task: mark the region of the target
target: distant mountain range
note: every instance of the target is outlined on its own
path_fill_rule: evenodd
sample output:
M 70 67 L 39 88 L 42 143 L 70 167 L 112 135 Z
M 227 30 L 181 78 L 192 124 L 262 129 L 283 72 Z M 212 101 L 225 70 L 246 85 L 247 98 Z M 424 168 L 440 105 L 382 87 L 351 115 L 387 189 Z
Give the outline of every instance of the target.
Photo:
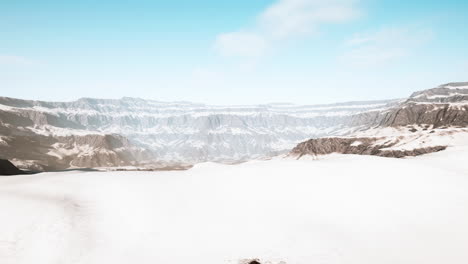
M 324 105 L 271 104 L 247 106 L 214 106 L 184 102 L 163 102 L 133 98 L 114 100 L 85 98 L 70 102 L 46 102 L 0 97 L 0 158 L 10 160 L 20 168 L 32 170 L 54 170 L 90 167 L 120 167 L 177 168 L 202 161 L 239 162 L 251 159 L 268 157 L 287 152 L 299 143 L 311 138 L 352 135 L 380 127 L 401 127 L 411 125 L 428 125 L 434 127 L 451 126 L 468 127 L 468 83 L 450 83 L 431 89 L 415 93 L 407 99 L 343 103 Z

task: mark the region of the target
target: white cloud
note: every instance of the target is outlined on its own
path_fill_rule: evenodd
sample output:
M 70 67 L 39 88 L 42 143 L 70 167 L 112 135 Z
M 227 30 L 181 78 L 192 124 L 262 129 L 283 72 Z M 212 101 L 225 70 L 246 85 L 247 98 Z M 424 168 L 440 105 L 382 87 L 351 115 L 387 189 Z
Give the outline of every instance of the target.
M 357 17 L 359 13 L 354 5 L 354 1 L 325 0 L 280 0 L 265 10 L 259 17 L 259 22 L 267 35 L 281 38 L 299 34 L 306 34 L 314 32 L 320 24 L 329 23 L 340 23 L 348 21 Z
M 266 51 L 268 47 L 268 43 L 261 35 L 253 33 L 243 32 L 232 32 L 228 33 L 225 33 L 218 35 L 215 44 L 215 49 L 221 54 L 225 56 L 238 56 L 255 57 L 263 55 Z
M 8 55 L 0 55 L 0 65 L 15 66 L 31 66 L 36 64 L 38 63 L 34 61 L 20 56 Z
M 357 1 L 349 0 L 278 0 L 258 15 L 255 25 L 250 28 L 243 29 L 218 35 L 214 45 L 216 50 L 222 55 L 248 57 L 254 57 L 265 54 L 274 43 L 293 36 L 313 33 L 323 24 L 346 22 L 355 18 L 360 14 L 356 6 Z
M 372 33 L 363 33 L 357 34 L 345 42 L 345 45 L 350 48 L 340 58 L 342 62 L 356 66 L 372 66 L 384 64 L 409 55 L 418 47 L 432 38 L 432 31 L 421 29 L 387 28 L 386 28 Z

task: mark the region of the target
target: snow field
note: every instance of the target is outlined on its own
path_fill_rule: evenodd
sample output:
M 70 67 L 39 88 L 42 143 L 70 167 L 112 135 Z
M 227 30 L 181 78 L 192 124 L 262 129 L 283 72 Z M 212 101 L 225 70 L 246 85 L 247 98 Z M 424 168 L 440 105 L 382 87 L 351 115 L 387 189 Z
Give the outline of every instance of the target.
M 0 178 L 0 263 L 166 263 L 234 263 L 247 258 L 258 258 L 264 263 L 308 264 L 313 263 L 389 263 L 467 263 L 468 256 L 468 165 L 460 164 L 454 167 L 454 157 L 467 157 L 467 148 L 455 148 L 445 151 L 411 159 L 395 159 L 366 156 L 344 155 L 331 155 L 315 160 L 274 159 L 267 161 L 254 161 L 238 165 L 200 164 L 187 171 L 157 172 L 86 172 L 50 173 L 17 177 Z

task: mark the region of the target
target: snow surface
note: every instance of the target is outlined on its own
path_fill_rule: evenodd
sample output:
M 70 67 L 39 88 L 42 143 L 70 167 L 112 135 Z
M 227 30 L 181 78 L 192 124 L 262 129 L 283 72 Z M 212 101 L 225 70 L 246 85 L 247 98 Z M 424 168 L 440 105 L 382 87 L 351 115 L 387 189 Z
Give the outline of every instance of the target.
M 237 263 L 241 259 L 258 258 L 264 263 L 310 264 L 319 263 L 393 264 L 398 263 L 468 263 L 468 147 L 454 147 L 442 152 L 409 159 L 401 159 L 335 154 L 322 157 L 318 160 L 299 160 L 278 158 L 235 165 L 204 163 L 186 171 L 152 172 L 67 172 L 0 178 L 0 264 L 32 263 L 162 263 L 166 264 L 197 263 Z
M 431 126 L 423 126 L 413 125 L 415 126 L 403 127 L 389 127 L 381 128 L 381 127 L 369 129 L 364 131 L 358 132 L 349 137 L 372 137 L 379 138 L 375 144 L 380 145 L 391 143 L 396 143 L 392 146 L 387 148 L 382 148 L 382 150 L 411 150 L 430 147 L 441 146 L 455 147 L 456 146 L 468 146 L 468 128 L 458 128 L 454 127 L 446 128 L 434 128 Z M 356 141 L 352 145 L 356 146 Z
M 459 86 L 455 86 L 448 85 L 444 86 L 443 87 L 443 88 L 454 89 L 468 89 L 468 85 Z
M 8 145 L 8 143 L 4 140 L 8 137 L 5 136 L 0 136 L 0 145 Z

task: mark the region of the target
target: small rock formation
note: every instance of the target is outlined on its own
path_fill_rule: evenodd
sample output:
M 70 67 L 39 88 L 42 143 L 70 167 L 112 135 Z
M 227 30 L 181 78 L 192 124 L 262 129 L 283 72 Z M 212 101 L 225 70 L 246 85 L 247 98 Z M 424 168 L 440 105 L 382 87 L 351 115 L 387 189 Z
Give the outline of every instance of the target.
M 236 263 L 241 264 L 260 264 L 264 263 L 269 264 L 287 264 L 284 260 L 278 259 L 267 259 L 251 258 L 247 258 L 245 259 L 241 259 Z
M 381 138 L 344 138 L 333 137 L 329 138 L 323 138 L 313 139 L 300 143 L 291 151 L 290 155 L 298 158 L 298 159 L 305 155 L 311 155 L 315 156 L 334 153 L 347 154 L 374 155 L 376 156 L 400 158 L 410 156 L 416 156 L 439 151 L 446 149 L 446 146 L 436 146 L 417 148 L 409 150 L 389 149 L 390 148 L 398 143 L 398 141 L 392 141 L 383 144 L 377 143 L 383 139 Z
M 17 175 L 25 174 L 26 173 L 20 170 L 9 161 L 8 160 L 0 159 L 0 175 L 6 176 Z
M 239 264 L 261 264 L 260 260 L 258 259 L 243 259 L 239 261 Z

